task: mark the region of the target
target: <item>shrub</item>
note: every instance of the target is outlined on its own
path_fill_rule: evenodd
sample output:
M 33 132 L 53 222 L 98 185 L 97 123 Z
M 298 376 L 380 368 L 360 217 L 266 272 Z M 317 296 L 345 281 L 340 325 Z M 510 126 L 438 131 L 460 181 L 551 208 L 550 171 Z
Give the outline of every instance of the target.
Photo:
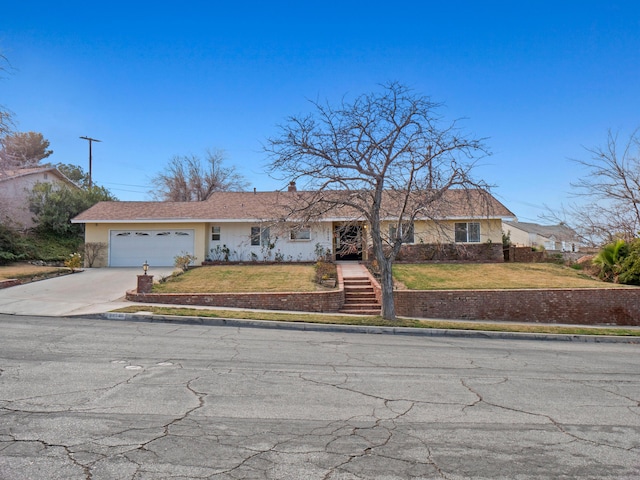
M 314 265 L 315 271 L 315 282 L 320 284 L 322 281 L 330 279 L 337 279 L 337 270 L 335 264 L 329 262 L 323 261 L 319 261 Z
M 183 271 L 187 271 L 190 265 L 197 257 L 187 252 L 181 252 L 180 254 L 174 257 L 174 265 L 178 268 L 182 269 Z
M 108 247 L 107 243 L 103 242 L 89 242 L 84 245 L 84 250 L 86 262 L 88 267 L 93 267 L 94 262 L 106 251 Z
M 24 255 L 21 251 L 19 243 L 17 241 L 17 236 L 18 234 L 8 227 L 0 224 L 0 265 L 10 263 L 24 258 Z
M 621 262 L 620 267 L 620 273 L 618 278 L 620 283 L 631 285 L 640 285 L 640 239 L 636 239 L 628 245 L 628 250 L 627 254 Z
M 609 282 L 617 282 L 619 274 L 621 273 L 621 265 L 628 252 L 628 245 L 622 240 L 620 239 L 615 242 L 604 246 L 593 260 L 593 264 L 599 268 L 598 277 L 603 280 Z
M 73 272 L 74 272 L 80 269 L 83 261 L 80 253 L 75 252 L 75 253 L 70 254 L 69 256 L 64 262 L 65 267 L 69 268 Z

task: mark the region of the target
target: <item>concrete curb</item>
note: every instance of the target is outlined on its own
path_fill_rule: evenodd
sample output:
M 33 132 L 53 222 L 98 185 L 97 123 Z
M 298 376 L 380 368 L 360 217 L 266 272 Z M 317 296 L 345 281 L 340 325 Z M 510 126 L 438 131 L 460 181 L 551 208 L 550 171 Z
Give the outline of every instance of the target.
M 119 321 L 129 321 L 155 323 L 168 323 L 186 325 L 218 326 L 242 328 L 255 328 L 342 333 L 375 334 L 418 336 L 431 337 L 476 338 L 515 340 L 556 341 L 591 343 L 613 343 L 640 344 L 640 337 L 590 335 L 546 334 L 469 330 L 398 327 L 342 325 L 322 324 L 300 322 L 290 322 L 198 317 L 156 315 L 141 313 L 132 314 L 128 313 L 109 312 L 100 314 L 81 316 L 85 318 L 89 317 Z

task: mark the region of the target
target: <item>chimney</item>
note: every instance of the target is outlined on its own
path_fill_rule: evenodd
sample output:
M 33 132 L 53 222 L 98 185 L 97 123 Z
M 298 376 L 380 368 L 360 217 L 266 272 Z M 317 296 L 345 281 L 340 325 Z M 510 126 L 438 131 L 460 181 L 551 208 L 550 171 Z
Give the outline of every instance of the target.
M 296 183 L 295 181 L 291 181 L 289 184 L 288 189 L 289 192 L 293 192 L 297 191 Z

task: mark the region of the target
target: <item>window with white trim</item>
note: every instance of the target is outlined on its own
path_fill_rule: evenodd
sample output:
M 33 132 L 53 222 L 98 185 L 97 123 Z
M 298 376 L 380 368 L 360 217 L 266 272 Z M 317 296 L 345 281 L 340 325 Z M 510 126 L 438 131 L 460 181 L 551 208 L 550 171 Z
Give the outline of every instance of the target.
M 455 243 L 480 243 L 480 223 L 476 222 L 467 222 L 463 223 L 462 222 L 458 223 L 455 223 Z
M 290 240 L 295 241 L 306 241 L 311 239 L 310 226 L 304 226 L 302 227 L 298 227 L 290 229 Z
M 220 241 L 221 237 L 221 227 L 219 226 L 212 226 L 211 229 L 211 240 L 214 241 Z

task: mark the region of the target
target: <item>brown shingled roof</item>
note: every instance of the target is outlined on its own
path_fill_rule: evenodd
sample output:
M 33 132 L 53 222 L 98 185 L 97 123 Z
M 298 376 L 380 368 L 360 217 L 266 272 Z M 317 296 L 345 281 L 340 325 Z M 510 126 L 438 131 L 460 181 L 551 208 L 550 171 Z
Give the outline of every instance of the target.
M 262 220 L 284 218 L 292 206 L 316 192 L 215 192 L 204 202 L 101 202 L 78 215 L 72 221 L 76 223 L 141 222 L 226 221 L 243 220 Z M 484 203 L 479 193 L 450 190 L 439 201 L 432 205 L 425 217 L 432 218 L 475 218 L 488 217 L 499 218 L 516 217 L 491 195 Z M 334 209 L 324 216 L 328 219 L 352 218 L 359 216 L 350 208 L 342 206 Z

